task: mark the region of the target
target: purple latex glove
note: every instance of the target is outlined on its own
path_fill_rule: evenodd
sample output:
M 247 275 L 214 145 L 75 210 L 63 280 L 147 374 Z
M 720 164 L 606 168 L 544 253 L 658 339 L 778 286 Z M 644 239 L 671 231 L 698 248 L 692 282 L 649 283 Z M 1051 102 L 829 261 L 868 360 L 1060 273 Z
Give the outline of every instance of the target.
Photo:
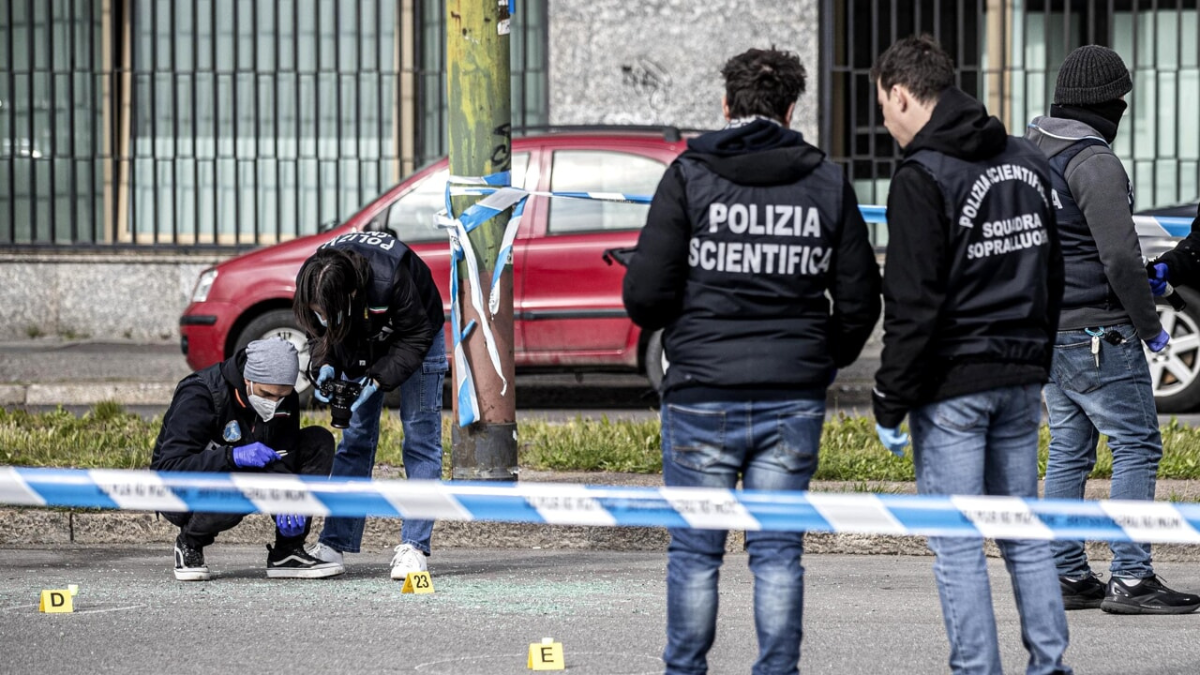
M 1169 334 L 1163 329 L 1158 336 L 1150 340 L 1145 341 L 1146 345 L 1151 351 L 1156 353 L 1160 352 L 1168 345 L 1170 338 Z
M 307 521 L 308 516 L 303 515 L 281 514 L 275 516 L 276 525 L 280 533 L 285 537 L 295 537 L 303 534 Z
M 1151 274 L 1149 281 L 1150 286 L 1153 296 L 1157 297 L 1162 296 L 1166 293 L 1169 281 L 1169 271 L 1166 263 L 1154 263 L 1148 270 Z
M 281 456 L 272 449 L 259 442 L 233 448 L 232 455 L 235 465 L 242 468 L 261 468 L 272 462 L 280 460 Z

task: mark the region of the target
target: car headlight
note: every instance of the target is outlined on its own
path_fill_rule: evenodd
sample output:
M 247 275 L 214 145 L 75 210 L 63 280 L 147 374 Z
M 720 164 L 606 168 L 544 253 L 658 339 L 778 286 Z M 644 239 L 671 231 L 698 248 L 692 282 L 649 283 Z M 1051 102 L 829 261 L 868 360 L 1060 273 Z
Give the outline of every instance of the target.
M 217 270 L 211 269 L 203 272 L 200 276 L 194 289 L 191 300 L 193 302 L 205 302 L 218 275 Z

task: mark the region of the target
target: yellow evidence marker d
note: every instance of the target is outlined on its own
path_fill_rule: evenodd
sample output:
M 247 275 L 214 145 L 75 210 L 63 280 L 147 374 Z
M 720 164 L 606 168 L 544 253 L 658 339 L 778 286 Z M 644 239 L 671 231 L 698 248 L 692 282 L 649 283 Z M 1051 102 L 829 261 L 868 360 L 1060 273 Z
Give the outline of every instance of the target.
M 544 670 L 565 670 L 563 645 L 553 641 L 553 638 L 544 638 L 541 643 L 530 644 L 528 655 L 527 668 L 535 671 Z
M 430 575 L 427 571 L 423 572 L 411 572 L 406 576 L 404 584 L 401 590 L 402 593 L 424 594 L 433 593 L 434 591 Z
M 39 611 L 43 613 L 69 613 L 73 612 L 73 602 L 72 593 L 68 590 L 42 590 L 39 605 Z

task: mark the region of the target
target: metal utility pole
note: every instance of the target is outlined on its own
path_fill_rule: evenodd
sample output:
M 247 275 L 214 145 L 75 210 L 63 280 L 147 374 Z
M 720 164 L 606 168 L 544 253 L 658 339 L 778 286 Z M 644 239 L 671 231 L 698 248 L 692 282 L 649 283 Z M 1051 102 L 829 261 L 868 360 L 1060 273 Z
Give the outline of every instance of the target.
M 511 169 L 510 20 L 508 0 L 445 0 L 447 19 L 447 70 L 449 166 L 451 176 L 480 177 Z M 513 337 L 513 292 L 511 263 L 505 262 L 506 268 L 500 279 L 502 290 L 498 313 L 488 318 L 500 357 L 501 369 L 508 384 L 506 395 L 501 396 L 502 384 L 488 356 L 482 331 L 472 330 L 464 346 L 477 390 L 480 420 L 466 427 L 453 426 L 452 478 L 464 480 L 516 480 L 517 459 Z M 509 214 L 508 210 L 473 230 L 469 235 L 479 266 L 479 281 L 483 297 L 487 297 Z M 478 317 L 470 302 L 471 284 L 464 265 L 459 265 L 459 298 L 463 327 Z M 480 197 L 462 196 L 452 198 L 453 214 L 460 215 Z M 454 369 L 465 366 L 455 361 Z

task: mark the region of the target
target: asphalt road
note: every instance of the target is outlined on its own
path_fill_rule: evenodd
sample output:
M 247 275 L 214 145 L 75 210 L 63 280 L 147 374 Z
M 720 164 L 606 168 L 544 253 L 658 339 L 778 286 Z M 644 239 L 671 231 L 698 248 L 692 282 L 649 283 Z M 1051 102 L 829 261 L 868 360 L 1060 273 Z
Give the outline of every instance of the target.
M 548 636 L 563 643 L 569 673 L 619 675 L 660 673 L 664 631 L 664 554 L 551 551 L 454 550 L 437 552 L 430 562 L 436 593 L 422 596 L 406 595 L 386 577 L 387 553 L 352 556 L 348 575 L 328 581 L 266 580 L 264 548 L 216 546 L 207 552 L 216 577 L 208 583 L 178 583 L 170 576 L 170 553 L 162 547 L 110 548 L 0 549 L 0 673 L 240 673 L 407 672 L 446 675 L 499 675 L 524 673 L 527 646 Z M 807 556 L 806 630 L 801 667 L 805 675 L 878 675 L 946 672 L 947 647 L 929 557 Z M 1093 675 L 1178 675 L 1200 673 L 1200 615 L 1173 617 L 1120 617 L 1094 610 L 1068 614 L 1073 637 L 1068 659 L 1078 672 Z M 752 583 L 744 555 L 729 555 L 723 575 L 718 637 L 709 659 L 712 674 L 748 673 L 756 651 L 751 603 Z M 1011 595 L 1001 562 L 992 560 L 995 599 L 1006 672 L 1023 672 L 1025 659 Z M 71 582 L 80 586 L 74 615 L 37 613 L 39 589 L 65 588 Z M 1159 564 L 1159 572 L 1180 588 L 1200 588 L 1200 571 L 1191 564 Z

